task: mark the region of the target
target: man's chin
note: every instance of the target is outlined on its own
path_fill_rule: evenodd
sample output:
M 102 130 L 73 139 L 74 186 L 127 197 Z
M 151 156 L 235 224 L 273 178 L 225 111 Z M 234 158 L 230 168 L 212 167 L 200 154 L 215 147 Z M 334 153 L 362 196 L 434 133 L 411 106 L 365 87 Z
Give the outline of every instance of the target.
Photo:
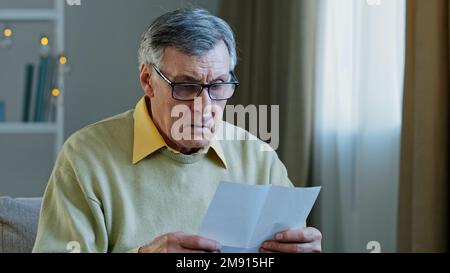
M 200 149 L 207 147 L 210 143 L 214 136 L 210 129 L 208 128 L 196 128 L 192 130 L 190 130 L 190 134 L 189 136 L 189 132 L 187 136 L 182 134 L 178 135 L 181 139 L 175 141 L 178 145 L 179 146 L 189 150 Z
M 179 142 L 180 146 L 181 146 L 187 149 L 202 149 L 208 146 L 210 142 L 210 140 L 203 138 L 201 139 L 183 140 Z

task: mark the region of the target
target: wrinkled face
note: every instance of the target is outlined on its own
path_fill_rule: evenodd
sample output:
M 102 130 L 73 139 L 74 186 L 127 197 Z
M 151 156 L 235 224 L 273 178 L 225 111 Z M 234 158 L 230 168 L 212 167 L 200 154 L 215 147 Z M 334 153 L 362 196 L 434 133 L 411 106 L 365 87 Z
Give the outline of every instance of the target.
M 180 101 L 173 98 L 172 93 L 172 87 L 153 69 L 152 65 L 146 64 L 141 67 L 140 80 L 145 93 L 150 102 L 151 116 L 166 142 L 171 146 L 184 153 L 189 153 L 207 146 L 221 121 L 226 101 L 212 101 L 205 87 L 200 96 L 194 101 Z M 189 56 L 171 47 L 165 49 L 159 69 L 172 83 L 180 82 L 208 84 L 218 82 L 230 82 L 230 58 L 226 44 L 222 40 L 212 50 L 201 56 Z

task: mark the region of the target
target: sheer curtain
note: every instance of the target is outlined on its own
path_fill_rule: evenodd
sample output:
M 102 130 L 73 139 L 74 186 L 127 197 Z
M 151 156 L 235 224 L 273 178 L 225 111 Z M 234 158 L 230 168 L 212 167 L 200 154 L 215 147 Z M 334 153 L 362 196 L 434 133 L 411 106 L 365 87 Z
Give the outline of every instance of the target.
M 398 185 L 402 95 L 404 71 L 405 31 L 405 0 L 321 0 L 318 33 L 315 110 L 314 125 L 313 176 L 315 184 L 322 185 L 317 220 L 323 234 L 323 243 L 324 251 L 337 252 L 368 252 L 367 247 L 369 242 L 373 241 L 380 247 L 381 253 L 395 251 L 397 206 L 397 191 Z

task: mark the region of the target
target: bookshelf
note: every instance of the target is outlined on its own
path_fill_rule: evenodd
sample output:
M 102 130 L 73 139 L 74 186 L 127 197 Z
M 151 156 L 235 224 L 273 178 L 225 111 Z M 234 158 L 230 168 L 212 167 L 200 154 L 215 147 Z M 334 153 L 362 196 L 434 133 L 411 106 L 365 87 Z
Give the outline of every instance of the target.
M 57 133 L 57 127 L 55 123 L 33 123 L 29 122 L 31 123 L 3 123 L 5 124 L 0 123 L 0 133 L 5 134 L 19 134 L 17 133 L 24 134 L 28 133 L 37 134 L 46 134 Z
M 0 12 L 0 20 L 3 21 L 54 21 L 57 17 L 57 13 L 55 9 L 28 9 L 30 10 L 22 9 L 2 9 Z
M 54 35 L 54 41 L 52 44 L 52 54 L 56 56 L 65 53 L 65 16 L 64 11 L 65 5 L 65 1 L 59 0 L 53 0 L 53 8 L 41 9 L 0 9 L 0 22 L 4 23 L 25 22 L 29 23 L 38 22 L 48 22 L 52 23 Z M 50 123 L 46 122 L 29 122 L 25 123 L 21 122 L 0 122 L 0 134 L 43 134 L 54 135 L 54 157 L 55 159 L 64 141 L 64 69 L 57 69 L 56 81 L 58 89 L 62 90 L 56 98 L 55 111 L 55 121 Z

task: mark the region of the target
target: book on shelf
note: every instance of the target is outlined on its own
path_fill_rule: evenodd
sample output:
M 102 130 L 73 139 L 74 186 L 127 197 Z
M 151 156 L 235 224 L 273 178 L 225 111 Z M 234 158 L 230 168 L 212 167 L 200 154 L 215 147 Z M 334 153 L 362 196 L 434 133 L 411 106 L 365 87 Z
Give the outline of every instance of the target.
M 31 104 L 33 83 L 34 65 L 32 64 L 27 64 L 25 68 L 25 76 L 24 91 L 23 108 L 22 121 L 25 122 L 29 122 L 31 119 L 30 114 L 31 116 Z
M 56 81 L 56 74 L 57 66 L 56 59 L 51 56 L 42 56 L 40 59 L 39 67 L 37 75 L 37 80 L 34 97 L 34 111 L 33 122 L 53 122 L 55 117 L 54 112 L 55 105 L 54 98 L 51 93 L 52 89 L 55 85 Z
M 5 113 L 6 111 L 5 106 L 5 102 L 0 100 L 0 122 L 5 122 L 6 118 L 5 119 L 6 113 Z
M 34 97 L 34 116 L 33 121 L 36 122 L 40 122 L 41 120 L 41 114 L 43 106 L 44 99 L 44 92 L 47 73 L 47 70 L 49 61 L 49 57 L 41 57 L 40 59 L 36 85 Z
M 56 120 L 56 103 L 57 97 L 53 96 L 52 94 L 52 90 L 56 85 L 57 87 L 57 74 L 56 72 L 58 68 L 57 62 L 56 58 L 51 58 L 50 63 L 50 67 L 47 80 L 47 84 L 46 88 L 44 104 L 44 111 L 43 115 L 44 121 L 52 122 Z

